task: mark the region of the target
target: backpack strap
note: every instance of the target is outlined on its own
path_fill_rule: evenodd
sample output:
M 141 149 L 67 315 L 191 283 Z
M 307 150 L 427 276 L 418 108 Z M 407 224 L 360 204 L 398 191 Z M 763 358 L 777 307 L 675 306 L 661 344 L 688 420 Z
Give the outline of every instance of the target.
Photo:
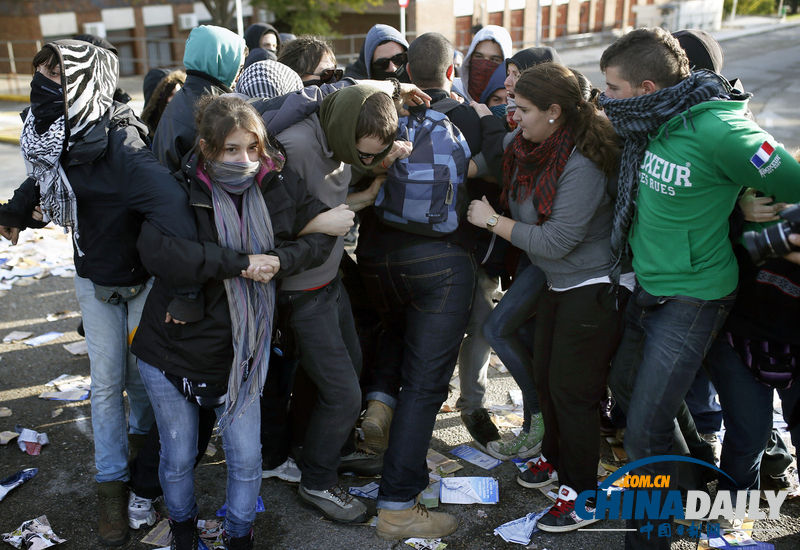
M 445 115 L 454 109 L 462 104 L 458 101 L 449 97 L 447 97 L 442 99 L 431 104 L 430 108 L 441 113 Z

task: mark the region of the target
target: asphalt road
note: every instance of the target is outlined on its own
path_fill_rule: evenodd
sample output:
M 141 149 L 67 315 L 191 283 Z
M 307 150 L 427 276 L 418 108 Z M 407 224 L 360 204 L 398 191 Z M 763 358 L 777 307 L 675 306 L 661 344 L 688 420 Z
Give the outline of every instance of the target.
M 11 493 L 0 504 L 0 532 L 10 531 L 26 520 L 46 513 L 57 534 L 69 540 L 65 548 L 86 549 L 98 547 L 95 536 L 96 511 L 89 401 L 74 403 L 45 401 L 37 398 L 45 382 L 61 374 L 89 374 L 87 358 L 70 356 L 60 345 L 81 338 L 75 333 L 76 319 L 46 322 L 47 313 L 77 309 L 71 280 L 51 277 L 3 292 L 0 301 L 0 338 L 12 330 L 26 330 L 39 334 L 53 330 L 65 333 L 59 340 L 33 349 L 20 344 L 0 344 L 0 405 L 13 409 L 12 417 L 0 418 L 0 431 L 13 429 L 15 423 L 49 433 L 50 442 L 37 458 L 23 454 L 13 443 L 0 448 L 0 479 L 25 467 L 39 467 L 39 475 Z M 775 136 L 790 146 L 800 146 L 800 127 L 795 105 L 789 105 L 800 82 L 800 35 L 797 28 L 725 42 L 727 75 L 741 77 L 749 90 L 754 92 L 753 111 Z M 270 480 L 263 483 L 261 493 L 267 509 L 256 519 L 257 549 L 373 549 L 406 548 L 402 544 L 382 542 L 368 526 L 343 526 L 324 521 L 312 510 L 300 506 L 294 485 Z M 494 476 L 500 483 L 500 503 L 494 506 L 444 505 L 440 508 L 457 515 L 460 525 L 458 532 L 445 540 L 451 550 L 467 550 L 516 548 L 491 533 L 496 526 L 547 506 L 550 502 L 538 492 L 524 489 L 515 483 L 516 468 L 508 462 L 488 472 L 461 460 L 464 467 L 458 475 Z M 223 503 L 225 479 L 224 457 L 220 451 L 206 458 L 197 470 L 197 493 L 201 518 L 210 518 Z M 754 537 L 774 543 L 778 549 L 800 548 L 800 504 L 795 501 L 784 505 L 780 520 L 758 522 Z M 537 549 L 614 549 L 623 547 L 621 533 L 580 532 L 563 535 L 535 534 L 532 541 Z M 456 413 L 440 413 L 430 447 L 446 453 L 456 445 L 471 442 Z M 0 143 L 0 197 L 6 197 L 21 180 L 19 148 Z M 492 369 L 488 399 L 492 403 L 508 403 L 508 390 L 516 387 L 509 376 Z M 152 548 L 139 542 L 145 533 L 139 532 L 125 548 Z M 606 521 L 592 526 L 599 528 L 623 528 L 622 522 Z M 695 548 L 693 541 L 674 542 L 673 548 Z M 348 485 L 363 485 L 370 480 L 343 478 Z M 602 83 L 601 75 L 591 73 L 587 64 L 585 70 L 596 84 Z M 452 406 L 459 393 L 453 390 L 448 401 Z M 605 459 L 610 459 L 607 446 L 603 447 Z

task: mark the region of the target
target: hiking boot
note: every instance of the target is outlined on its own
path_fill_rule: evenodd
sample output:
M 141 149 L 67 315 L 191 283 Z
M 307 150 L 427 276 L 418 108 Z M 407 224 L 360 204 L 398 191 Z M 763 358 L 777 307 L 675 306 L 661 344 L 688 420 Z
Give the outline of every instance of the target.
M 345 523 L 360 523 L 365 521 L 367 517 L 367 508 L 362 502 L 351 495 L 342 487 L 337 485 L 325 490 L 315 490 L 307 489 L 301 484 L 298 491 L 299 496 L 302 500 L 318 509 L 330 520 Z
M 788 491 L 791 493 L 797 493 L 800 488 L 800 484 L 798 478 L 797 469 L 791 465 L 782 472 L 776 475 L 764 474 L 760 475 L 760 490 L 784 491 Z M 761 498 L 764 499 L 763 492 Z
M 559 479 L 557 473 L 551 464 L 541 455 L 535 462 L 531 462 L 527 464 L 527 469 L 516 477 L 517 481 L 521 486 L 528 488 L 537 488 L 545 486 Z
M 289 456 L 284 463 L 271 470 L 262 470 L 262 479 L 266 479 L 275 477 L 288 482 L 295 483 L 299 483 L 301 479 L 301 472 L 294 460 Z
M 532 416 L 531 425 L 529 432 L 522 431 L 512 440 L 507 442 L 499 441 L 490 441 L 487 445 L 487 452 L 494 457 L 503 460 L 508 460 L 515 457 L 526 459 L 540 453 L 544 432 L 544 428 L 541 413 Z
M 171 538 L 170 550 L 197 550 L 199 545 L 199 534 L 196 527 L 197 521 L 197 517 L 191 519 L 179 522 L 169 519 Z
M 223 533 L 223 539 L 226 550 L 252 550 L 254 547 L 254 537 L 252 527 L 250 531 L 246 536 L 234 538 L 229 537 L 227 533 Z
M 373 452 L 379 454 L 384 452 L 388 446 L 389 431 L 393 415 L 393 409 L 383 402 L 376 400 L 368 400 L 367 407 L 365 415 L 361 423 L 361 428 L 364 435 L 364 441 L 359 445 Z
M 386 540 L 406 539 L 412 537 L 430 539 L 438 538 L 452 534 L 458 527 L 457 519 L 451 514 L 440 512 L 431 512 L 422 503 L 417 503 L 414 507 L 402 510 L 380 509 L 378 513 L 377 532 L 378 536 Z
M 153 526 L 156 520 L 156 513 L 153 504 L 153 500 L 136 495 L 133 491 L 130 491 L 127 510 L 128 524 L 131 529 L 138 529 L 144 526 Z
M 125 483 L 120 481 L 98 483 L 98 537 L 103 544 L 110 546 L 121 546 L 126 542 L 129 532 L 127 509 L 128 497 L 128 490 Z
M 473 439 L 477 447 L 486 452 L 488 442 L 499 440 L 500 436 L 496 426 L 492 421 L 486 408 L 479 408 L 469 413 L 462 411 L 461 418 L 464 425 Z
M 353 452 L 343 456 L 340 459 L 340 463 L 338 467 L 338 473 L 351 472 L 359 476 L 374 476 L 378 475 L 382 472 L 383 464 L 383 455 L 366 450 L 358 449 Z
M 599 520 L 595 518 L 591 519 L 583 519 L 579 517 L 575 511 L 574 507 L 577 494 L 573 489 L 563 484 L 559 490 L 559 494 L 555 504 L 551 507 L 545 515 L 537 521 L 536 527 L 542 531 L 549 532 L 566 532 L 576 530 L 597 522 Z M 594 508 L 587 503 L 586 510 L 594 514 Z

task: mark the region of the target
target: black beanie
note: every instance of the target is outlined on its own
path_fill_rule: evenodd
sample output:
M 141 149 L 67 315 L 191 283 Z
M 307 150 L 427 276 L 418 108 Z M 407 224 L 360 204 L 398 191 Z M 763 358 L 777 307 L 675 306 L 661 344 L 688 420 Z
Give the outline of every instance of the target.
M 146 105 L 158 85 L 170 72 L 168 69 L 160 68 L 154 68 L 149 71 L 144 78 L 143 85 L 144 104 Z
M 722 69 L 724 58 L 720 44 L 710 34 L 702 30 L 694 29 L 676 31 L 673 35 L 679 42 L 687 56 L 692 70 L 705 69 L 720 73 Z

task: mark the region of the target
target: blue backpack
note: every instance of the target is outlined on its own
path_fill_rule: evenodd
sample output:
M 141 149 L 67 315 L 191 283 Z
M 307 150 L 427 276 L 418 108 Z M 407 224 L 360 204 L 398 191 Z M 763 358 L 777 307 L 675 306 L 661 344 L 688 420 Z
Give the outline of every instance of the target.
M 398 139 L 405 139 L 413 143 L 413 148 L 409 157 L 394 162 L 388 170 L 386 179 L 378 193 L 374 205 L 378 218 L 386 224 L 409 232 L 426 236 L 438 237 L 454 232 L 466 210 L 466 192 L 464 188 L 471 152 L 459 129 L 449 121 L 445 113 L 460 104 L 453 100 L 445 99 L 431 108 L 417 110 L 399 120 Z

